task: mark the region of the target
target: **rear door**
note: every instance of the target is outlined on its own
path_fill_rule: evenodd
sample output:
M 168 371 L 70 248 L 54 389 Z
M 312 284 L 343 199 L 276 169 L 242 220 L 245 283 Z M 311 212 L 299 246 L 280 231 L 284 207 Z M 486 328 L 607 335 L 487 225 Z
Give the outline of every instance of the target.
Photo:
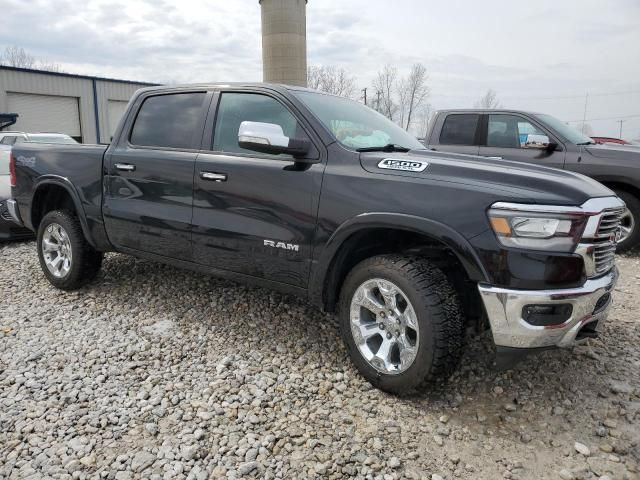
M 430 148 L 433 150 L 466 154 L 477 155 L 478 151 L 480 122 L 481 115 L 477 113 L 447 113 L 439 116 L 436 120 L 436 124 L 434 128 L 434 132 L 440 132 L 437 138 L 430 138 Z
M 496 157 L 558 168 L 564 168 L 565 152 L 558 139 L 540 124 L 521 115 L 509 113 L 492 113 L 485 116 L 487 123 L 486 133 L 481 140 L 479 151 L 480 156 Z M 523 148 L 528 134 L 544 135 L 548 136 L 550 140 L 559 146 L 553 151 Z
M 193 238 L 194 261 L 217 268 L 301 287 L 307 287 L 311 257 L 312 240 L 315 229 L 320 188 L 324 164 L 300 165 L 289 155 L 270 155 L 243 149 L 238 144 L 238 129 L 242 121 L 264 122 L 280 125 L 287 136 L 308 139 L 313 143 L 308 158 L 321 158 L 320 143 L 302 117 L 285 98 L 274 92 L 229 90 L 221 92 L 214 100 L 204 136 L 203 152 L 197 158 L 194 181 Z
M 191 221 L 193 197 L 193 173 L 210 94 L 204 91 L 173 91 L 165 93 L 151 92 L 137 99 L 132 108 L 135 115 L 130 114 L 123 126 L 123 133 L 105 159 L 105 188 L 103 209 L 105 222 L 110 240 L 117 248 L 126 248 L 184 260 L 191 260 Z

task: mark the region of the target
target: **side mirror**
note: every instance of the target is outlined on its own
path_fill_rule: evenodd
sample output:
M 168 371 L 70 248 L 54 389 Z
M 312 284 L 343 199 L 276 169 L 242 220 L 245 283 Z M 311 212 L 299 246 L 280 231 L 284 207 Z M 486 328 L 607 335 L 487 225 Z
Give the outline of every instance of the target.
M 243 121 L 240 125 L 238 133 L 238 143 L 240 147 L 262 153 L 271 154 L 289 154 L 296 158 L 301 157 L 308 153 L 310 146 L 310 142 L 306 139 L 296 139 L 285 136 L 281 126 L 276 124 L 247 121 Z M 298 161 L 313 163 L 316 161 L 310 160 L 302 159 Z
M 523 147 L 527 149 L 533 149 L 548 150 L 555 147 L 555 144 L 551 142 L 547 135 L 533 134 L 527 134 Z

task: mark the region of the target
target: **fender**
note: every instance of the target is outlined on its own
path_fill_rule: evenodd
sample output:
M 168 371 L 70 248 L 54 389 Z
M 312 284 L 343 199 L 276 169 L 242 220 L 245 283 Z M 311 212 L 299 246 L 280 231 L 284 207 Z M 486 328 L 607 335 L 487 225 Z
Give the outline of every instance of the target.
M 41 176 L 35 183 L 28 208 L 28 225 L 32 230 L 34 229 L 33 218 L 33 201 L 38 191 L 48 185 L 56 185 L 66 190 L 73 202 L 83 231 L 84 236 L 88 243 L 94 248 L 98 248 L 92 234 L 87 221 L 86 214 L 74 185 L 66 178 L 57 175 L 50 174 Z
M 489 282 L 489 277 L 479 257 L 467 239 L 450 227 L 442 223 L 429 219 L 412 215 L 387 212 L 374 212 L 361 214 L 346 221 L 337 228 L 323 247 L 318 259 L 314 263 L 310 277 L 309 288 L 309 300 L 322 308 L 323 304 L 325 283 L 329 270 L 341 247 L 350 236 L 359 231 L 374 228 L 388 228 L 404 230 L 421 234 L 441 242 L 451 249 L 463 266 L 467 274 L 473 281 L 482 282 Z

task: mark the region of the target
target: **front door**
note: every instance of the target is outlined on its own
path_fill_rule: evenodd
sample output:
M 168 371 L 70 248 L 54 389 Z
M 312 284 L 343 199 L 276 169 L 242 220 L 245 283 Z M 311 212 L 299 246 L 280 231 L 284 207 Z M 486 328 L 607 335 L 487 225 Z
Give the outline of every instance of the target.
M 238 143 L 238 130 L 241 122 L 246 121 L 273 123 L 281 126 L 286 137 L 306 137 L 313 141 L 309 133 L 310 129 L 304 126 L 284 99 L 259 93 L 236 91 L 222 92 L 214 102 L 218 104 L 212 143 L 205 147 L 210 151 L 199 153 L 196 163 L 194 183 L 193 236 L 193 256 L 196 261 L 213 267 L 301 287 L 307 287 L 321 180 L 324 167 L 323 163 L 301 166 L 290 156 L 258 153 L 241 148 Z M 320 151 L 315 145 L 308 155 L 318 159 Z
M 134 121 L 125 124 L 127 134 L 122 135 L 106 160 L 105 190 L 103 211 L 109 239 L 116 248 L 127 248 L 173 258 L 191 260 L 191 221 L 193 197 L 193 172 L 209 97 L 206 92 L 181 92 L 161 95 L 157 94 L 140 99 L 134 108 L 139 107 Z
M 495 157 L 558 168 L 564 168 L 565 152 L 560 145 L 554 150 L 546 150 L 523 148 L 527 134 L 543 135 L 548 136 L 551 141 L 558 143 L 558 140 L 541 126 L 536 124 L 521 115 L 497 113 L 488 115 L 488 122 L 486 132 L 486 138 L 482 139 L 482 144 L 479 149 L 479 155 L 489 157 Z

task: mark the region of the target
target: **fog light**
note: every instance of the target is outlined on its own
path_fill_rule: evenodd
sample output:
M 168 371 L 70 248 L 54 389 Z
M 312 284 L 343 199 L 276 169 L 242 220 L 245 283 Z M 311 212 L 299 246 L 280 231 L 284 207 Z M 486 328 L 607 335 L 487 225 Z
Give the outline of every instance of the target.
M 532 305 L 524 305 L 522 312 L 522 318 L 530 324 L 536 326 L 553 326 L 566 322 L 571 316 L 573 308 L 571 304 L 534 304 Z

